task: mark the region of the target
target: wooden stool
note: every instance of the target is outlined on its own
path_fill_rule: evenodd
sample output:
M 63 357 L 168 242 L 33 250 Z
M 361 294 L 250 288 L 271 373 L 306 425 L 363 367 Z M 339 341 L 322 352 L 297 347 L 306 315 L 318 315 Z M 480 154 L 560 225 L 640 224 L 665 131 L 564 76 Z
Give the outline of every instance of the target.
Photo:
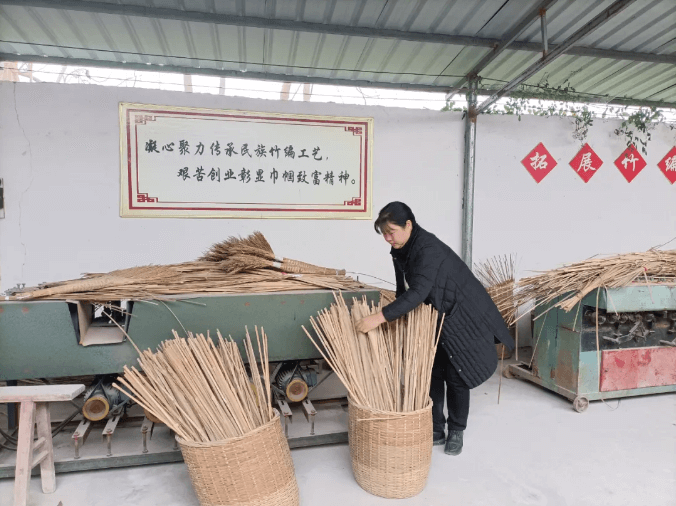
M 16 462 L 14 506 L 26 506 L 32 469 L 39 463 L 40 467 L 43 493 L 52 493 L 56 490 L 55 481 L 54 459 L 49 408 L 49 402 L 64 401 L 71 401 L 85 389 L 84 385 L 46 385 L 38 386 L 0 387 L 0 403 L 21 403 Z M 36 421 L 38 439 L 34 441 L 34 433 Z

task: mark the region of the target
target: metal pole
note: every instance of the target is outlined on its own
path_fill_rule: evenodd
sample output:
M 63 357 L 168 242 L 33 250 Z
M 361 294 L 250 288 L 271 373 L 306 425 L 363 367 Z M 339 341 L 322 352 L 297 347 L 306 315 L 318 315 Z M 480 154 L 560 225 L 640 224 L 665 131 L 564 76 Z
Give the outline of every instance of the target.
M 531 65 L 524 71 L 505 85 L 477 107 L 479 113 L 483 112 L 500 98 L 508 94 L 515 88 L 537 73 L 553 61 L 563 55 L 566 50 L 570 48 L 595 30 L 624 10 L 636 0 L 616 0 L 612 5 L 600 13 L 580 28 L 573 34 L 559 44 L 550 52 L 545 56 Z
M 546 13 L 546 9 L 542 8 L 540 11 L 541 26 L 541 30 L 543 49 L 543 57 L 546 57 L 548 52 L 548 43 L 547 28 Z
M 465 263 L 472 269 L 473 214 L 474 208 L 474 187 L 475 165 L 476 124 L 477 116 L 476 108 L 477 102 L 477 92 L 478 78 L 474 76 L 470 79 L 469 86 L 470 90 L 467 94 L 467 102 L 468 106 L 465 121 L 464 171 L 463 172 L 463 202 L 462 257 Z

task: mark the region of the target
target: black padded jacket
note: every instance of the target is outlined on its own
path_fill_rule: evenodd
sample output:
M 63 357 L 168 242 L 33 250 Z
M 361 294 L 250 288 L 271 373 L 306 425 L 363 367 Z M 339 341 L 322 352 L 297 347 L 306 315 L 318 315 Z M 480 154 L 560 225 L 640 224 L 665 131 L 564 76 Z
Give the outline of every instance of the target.
M 440 313 L 445 315 L 439 345 L 447 354 L 449 359 L 469 388 L 473 388 L 483 383 L 496 371 L 498 360 L 495 345 L 495 338 L 513 350 L 514 343 L 498 310 L 486 290 L 456 253 L 434 235 L 415 225 L 409 239 L 402 249 L 391 249 L 394 264 L 397 286 L 397 299 L 382 309 L 385 319 L 390 322 L 409 312 L 423 302 L 431 305 Z M 407 290 L 405 282 L 409 285 Z

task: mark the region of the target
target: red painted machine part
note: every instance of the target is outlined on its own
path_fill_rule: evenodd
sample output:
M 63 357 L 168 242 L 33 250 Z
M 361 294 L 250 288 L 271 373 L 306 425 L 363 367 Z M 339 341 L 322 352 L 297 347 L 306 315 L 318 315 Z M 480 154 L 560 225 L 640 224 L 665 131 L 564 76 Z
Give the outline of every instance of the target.
M 606 351 L 602 351 L 600 391 L 612 391 L 671 385 L 676 384 L 676 348 L 672 347 L 658 348 L 641 348 Z

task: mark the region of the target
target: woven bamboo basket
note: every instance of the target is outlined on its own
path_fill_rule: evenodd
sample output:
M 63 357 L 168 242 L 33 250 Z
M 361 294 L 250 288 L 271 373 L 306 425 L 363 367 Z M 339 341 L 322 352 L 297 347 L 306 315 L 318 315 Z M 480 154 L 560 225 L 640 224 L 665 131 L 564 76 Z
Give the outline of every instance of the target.
M 348 432 L 353 471 L 358 484 L 369 493 L 386 498 L 406 498 L 414 496 L 422 491 L 426 484 L 432 457 L 432 406 L 431 399 L 425 408 L 408 413 L 376 411 L 358 404 L 349 399 L 349 421 Z
M 278 412 L 272 420 L 243 436 L 222 441 L 206 443 L 187 442 L 177 437 L 192 483 L 201 506 L 299 506 L 299 493 L 288 443 L 282 431 Z

